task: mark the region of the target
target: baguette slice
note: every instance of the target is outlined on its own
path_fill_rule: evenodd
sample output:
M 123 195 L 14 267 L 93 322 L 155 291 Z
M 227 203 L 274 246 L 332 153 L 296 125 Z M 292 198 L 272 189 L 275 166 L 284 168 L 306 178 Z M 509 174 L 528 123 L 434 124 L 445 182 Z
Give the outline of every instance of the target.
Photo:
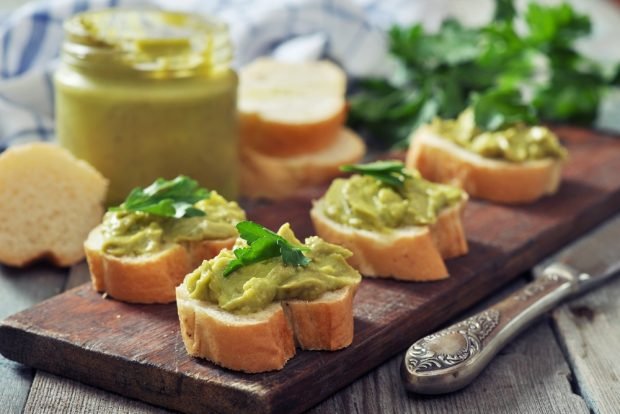
M 103 214 L 103 203 L 107 189 L 108 182 L 102 175 L 86 162 L 77 159 L 66 150 L 56 145 L 42 142 L 11 147 L 0 155 L 0 262 L 14 266 L 24 266 L 40 258 L 47 258 L 57 266 L 69 266 L 85 258 L 82 245 L 90 230 L 98 224 Z
M 295 300 L 272 304 L 262 311 L 246 315 L 240 315 L 228 312 L 211 303 L 190 298 L 186 285 L 182 284 L 176 288 L 178 312 L 181 326 L 182 337 L 188 353 L 193 356 L 207 359 L 218 365 L 234 370 L 251 373 L 280 370 L 295 353 L 295 342 L 303 349 L 335 350 L 347 346 L 352 342 L 353 334 L 352 302 L 357 286 L 350 286 L 331 292 L 327 292 L 314 301 Z
M 215 256 L 224 248 L 231 248 L 236 241 L 236 237 L 220 240 L 208 240 L 178 244 L 172 244 L 161 252 L 130 257 L 118 257 L 103 253 L 101 246 L 102 242 L 101 226 L 97 226 L 89 235 L 84 245 L 91 276 L 93 287 L 100 292 L 105 292 L 114 298 L 122 301 L 136 303 L 169 303 L 175 301 L 175 287 L 181 283 L 186 274 L 193 270 L 205 260 Z
M 327 147 L 318 151 L 302 155 L 283 158 L 266 155 L 247 147 L 242 147 L 240 151 L 241 157 L 241 194 L 251 198 L 263 197 L 273 199 L 282 199 L 293 195 L 302 188 L 323 184 L 341 174 L 339 169 L 340 165 L 357 163 L 363 158 L 366 148 L 364 143 L 360 137 L 352 131 L 346 128 L 342 128 L 336 140 Z
M 295 353 L 293 333 L 282 307 L 279 303 L 274 303 L 262 311 L 247 315 L 238 315 L 222 310 L 215 304 L 190 298 L 189 293 L 183 283 L 176 288 L 177 306 L 183 340 L 188 353 L 193 356 L 207 359 L 219 365 L 230 369 L 252 373 L 281 369 Z
M 351 344 L 354 332 L 353 319 L 353 299 L 357 289 L 357 285 L 325 293 L 314 301 L 292 300 L 283 302 L 285 313 L 292 327 L 297 345 L 303 350 L 336 350 L 344 348 Z
M 310 213 L 317 235 L 332 243 L 339 244 L 354 252 L 348 262 L 365 276 L 386 277 L 410 281 L 428 281 L 444 279 L 449 276 L 443 259 L 459 256 L 467 253 L 468 247 L 461 221 L 461 217 L 466 201 L 465 200 L 439 213 L 437 221 L 429 226 L 411 226 L 394 230 L 386 234 L 345 226 L 330 219 L 324 213 L 323 201 L 319 200 L 314 203 Z
M 439 136 L 426 127 L 422 127 L 412 135 L 410 148 L 407 154 L 406 163 L 407 168 L 417 168 L 427 180 L 455 185 L 463 189 L 471 196 L 501 203 L 514 204 L 529 203 L 545 195 L 555 193 L 559 187 L 563 162 L 553 158 L 516 163 L 486 158 L 462 148 L 450 141 Z
M 329 146 L 336 138 L 345 120 L 346 114 L 345 92 L 346 88 L 346 76 L 340 68 L 327 61 L 292 63 L 282 62 L 268 58 L 263 58 L 255 61 L 240 71 L 239 96 L 239 104 L 240 134 L 242 146 L 251 148 L 266 155 L 279 156 L 291 156 L 316 151 Z

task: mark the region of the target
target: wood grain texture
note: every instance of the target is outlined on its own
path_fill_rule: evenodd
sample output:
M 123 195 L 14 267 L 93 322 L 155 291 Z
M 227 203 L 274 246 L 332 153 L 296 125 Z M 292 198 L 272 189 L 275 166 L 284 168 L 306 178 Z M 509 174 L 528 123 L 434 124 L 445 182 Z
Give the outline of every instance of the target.
M 501 351 L 483 373 L 469 386 L 461 391 L 444 396 L 419 396 L 406 392 L 400 380 L 401 356 L 393 358 L 379 369 L 370 373 L 308 412 L 308 414 L 356 413 L 439 414 L 464 413 L 520 413 L 524 414 L 553 413 L 562 414 L 566 413 L 587 414 L 589 410 L 583 399 L 572 393 L 569 380 L 570 370 L 562 355 L 548 322 L 544 320 L 530 329 L 527 334 L 520 337 Z
M 44 265 L 38 265 L 24 269 L 18 269 L 0 265 L 0 319 L 27 308 L 62 291 L 67 273 L 66 269 L 54 269 Z M 33 369 L 6 359 L 0 355 L 0 398 L 3 412 L 20 412 L 25 404 L 34 374 Z
M 620 293 L 620 277 L 616 277 L 602 288 L 598 289 L 559 308 L 553 313 L 557 335 L 566 352 L 566 356 L 574 371 L 575 378 L 580 392 L 594 413 L 617 413 L 620 406 L 620 363 L 618 357 L 620 349 Z M 620 243 L 620 233 L 618 239 Z
M 587 413 L 588 409 L 583 400 L 572 392 L 568 379 L 569 368 L 549 326 L 549 322 L 544 319 L 499 354 L 477 381 L 462 392 L 428 398 L 420 398 L 406 392 L 400 380 L 401 355 L 393 358 L 371 373 L 366 375 L 310 410 L 306 414 L 359 413 L 376 413 L 380 412 L 405 414 L 412 413 L 501 413 L 506 412 L 537 413 L 541 412 L 552 413 Z M 28 399 L 25 412 L 46 414 L 58 412 L 56 407 L 62 407 L 63 413 L 102 412 L 110 414 L 132 413 L 143 414 L 162 414 L 171 412 L 141 402 L 105 392 L 80 383 L 43 372 L 38 372 Z M 472 309 L 469 314 L 480 310 L 523 285 L 522 280 L 518 280 L 499 294 Z
M 132 400 L 73 381 L 40 371 L 33 382 L 30 396 L 24 410 L 24 414 L 53 414 L 58 413 L 71 414 L 94 413 L 119 414 L 163 414 L 172 412 L 161 408 L 155 407 L 136 400 Z
M 471 248 L 471 253 L 448 264 L 452 277 L 446 281 L 422 284 L 366 279 L 362 284 L 355 302 L 355 341 L 348 349 L 336 352 L 300 352 L 282 371 L 256 375 L 240 374 L 217 368 L 207 362 L 189 358 L 185 353 L 179 334 L 174 305 L 130 305 L 103 299 L 87 286 L 78 288 L 4 321 L 0 330 L 0 351 L 16 360 L 116 392 L 164 406 L 191 412 L 201 412 L 207 409 L 222 412 L 296 412 L 306 409 L 403 349 L 416 339 L 489 293 L 567 242 L 615 212 L 620 204 L 620 142 L 584 131 L 573 131 L 569 134 L 571 157 L 560 193 L 529 206 L 511 207 L 472 202 L 465 212 L 465 224 Z M 249 216 L 273 228 L 288 220 L 301 235 L 311 234 L 307 212 L 309 200 L 295 200 L 275 205 L 257 203 L 252 206 Z

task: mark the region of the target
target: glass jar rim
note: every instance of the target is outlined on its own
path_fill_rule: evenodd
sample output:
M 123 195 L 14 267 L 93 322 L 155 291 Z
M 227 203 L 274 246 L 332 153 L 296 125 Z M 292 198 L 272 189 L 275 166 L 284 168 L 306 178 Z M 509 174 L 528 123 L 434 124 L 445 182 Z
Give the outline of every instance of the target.
M 63 46 L 63 59 L 79 66 L 104 66 L 150 77 L 184 77 L 199 73 L 210 73 L 228 69 L 232 60 L 232 48 L 227 25 L 219 20 L 200 15 L 151 9 L 105 9 L 77 14 L 64 23 L 65 39 Z

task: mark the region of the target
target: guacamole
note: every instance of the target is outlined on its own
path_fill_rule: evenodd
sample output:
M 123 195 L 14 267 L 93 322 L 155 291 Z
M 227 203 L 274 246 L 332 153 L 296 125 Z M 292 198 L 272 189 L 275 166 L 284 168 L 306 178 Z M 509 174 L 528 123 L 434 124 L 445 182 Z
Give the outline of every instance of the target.
M 104 216 L 102 226 L 102 251 L 113 256 L 133 256 L 158 252 L 171 243 L 179 243 L 211 239 L 223 239 L 237 236 L 236 223 L 245 219 L 245 213 L 236 202 L 229 202 L 213 190 L 209 197 L 194 204 L 194 207 L 205 212 L 204 216 L 180 218 L 158 216 L 144 212 L 116 211 L 107 212 Z
M 437 134 L 468 150 L 487 158 L 496 159 L 512 162 L 520 162 L 550 158 L 556 158 L 563 159 L 566 155 L 566 151 L 560 144 L 556 135 L 547 128 L 542 126 L 528 126 L 521 123 L 502 130 L 492 132 L 480 130 L 475 124 L 473 110 L 469 108 L 460 114 L 457 119 L 434 119 L 429 126 Z
M 443 209 L 459 202 L 465 197 L 465 193 L 460 189 L 446 185 L 432 183 L 423 179 L 417 171 L 407 170 L 412 175 L 404 180 L 402 187 L 392 187 L 369 175 L 354 175 L 346 179 L 341 178 L 334 180 L 323 198 L 324 208 L 324 214 L 332 220 L 351 227 L 379 232 L 385 232 L 405 226 L 433 224 L 436 220 L 438 213 Z
M 314 300 L 325 292 L 336 290 L 343 287 L 358 284 L 362 276 L 347 263 L 346 259 L 353 254 L 343 247 L 328 243 L 315 236 L 307 238 L 304 245 L 297 239 L 287 223 L 280 228 L 278 234 L 294 245 L 309 248 L 304 253 L 310 260 L 307 266 L 285 266 L 281 257 L 276 257 L 242 267 L 224 277 L 224 270 L 235 257 L 234 251 L 224 250 L 216 257 L 205 262 L 193 272 L 187 275 L 184 282 L 191 298 L 216 303 L 224 310 L 242 314 L 254 313 L 263 309 L 274 301 L 295 299 Z

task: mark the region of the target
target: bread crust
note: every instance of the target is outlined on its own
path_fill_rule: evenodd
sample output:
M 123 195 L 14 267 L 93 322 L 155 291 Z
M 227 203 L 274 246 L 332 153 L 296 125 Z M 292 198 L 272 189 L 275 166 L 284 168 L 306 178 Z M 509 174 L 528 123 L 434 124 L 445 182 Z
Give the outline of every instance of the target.
M 295 300 L 272 304 L 262 311 L 247 315 L 238 315 L 222 310 L 215 304 L 190 298 L 186 286 L 182 284 L 176 288 L 177 304 L 183 340 L 188 353 L 193 356 L 207 359 L 216 364 L 230 369 L 251 373 L 280 370 L 295 353 L 295 343 L 302 349 L 333 350 L 348 346 L 353 340 L 353 326 L 352 301 L 358 285 L 346 287 L 332 292 L 327 292 L 314 301 Z
M 366 148 L 362 139 L 352 131 L 346 128 L 341 128 L 337 139 L 328 147 L 315 152 L 293 157 L 280 158 L 263 154 L 246 147 L 240 148 L 241 164 L 241 192 L 245 197 L 258 198 L 281 199 L 292 196 L 302 189 L 323 184 L 341 174 L 339 167 L 345 164 L 357 163 L 363 158 Z
M 208 240 L 179 244 L 172 244 L 160 252 L 132 257 L 118 257 L 103 253 L 101 247 L 102 242 L 101 225 L 92 230 L 84 244 L 84 249 L 87 259 L 94 289 L 100 292 L 105 292 L 112 297 L 122 301 L 134 303 L 169 303 L 175 301 L 175 288 L 182 282 L 184 277 L 193 270 L 205 260 L 216 256 L 222 248 L 233 248 L 236 237 L 220 240 Z
M 204 358 L 229 369 L 251 373 L 270 371 L 281 369 L 284 365 L 295 353 L 295 347 L 292 330 L 279 303 L 274 303 L 264 310 L 255 314 L 245 315 L 235 315 L 220 309 L 217 305 L 190 298 L 185 285 L 182 284 L 176 288 L 177 306 L 182 336 L 187 352 L 192 356 Z
M 292 300 L 283 302 L 285 312 L 293 330 L 296 342 L 301 349 L 310 350 L 335 350 L 344 348 L 350 345 L 353 339 L 354 328 L 353 323 L 353 299 L 357 289 L 357 285 L 326 293 L 314 301 Z
M 345 98 L 346 84 L 346 75 L 342 69 L 329 61 L 313 61 L 292 63 L 275 60 L 271 58 L 259 58 L 240 70 L 239 79 L 239 102 L 240 138 L 241 146 L 249 148 L 264 155 L 278 157 L 287 157 L 315 152 L 327 147 L 335 140 L 346 118 L 347 107 Z
M 241 146 L 250 148 L 265 155 L 277 157 L 289 157 L 318 151 L 327 147 L 334 142 L 346 119 L 346 107 L 343 99 L 339 109 L 329 116 L 321 120 L 308 122 L 286 123 L 263 118 L 260 113 L 239 113 Z
M 411 136 L 411 144 L 406 157 L 406 167 L 417 168 L 427 180 L 455 185 L 463 189 L 471 196 L 501 203 L 512 204 L 530 203 L 545 195 L 555 193 L 560 185 L 562 160 L 547 159 L 514 163 L 498 160 L 488 159 L 462 148 L 446 139 L 439 137 L 427 127 L 422 127 Z
M 464 209 L 466 200 L 441 212 L 433 226 L 413 226 L 395 230 L 385 234 L 345 226 L 330 219 L 323 212 L 323 200 L 315 201 L 310 213 L 316 233 L 322 238 L 329 242 L 342 245 L 354 253 L 348 262 L 365 276 L 386 277 L 410 281 L 431 281 L 447 278 L 449 275 L 443 259 L 466 254 L 468 250 L 467 243 L 460 218 Z

